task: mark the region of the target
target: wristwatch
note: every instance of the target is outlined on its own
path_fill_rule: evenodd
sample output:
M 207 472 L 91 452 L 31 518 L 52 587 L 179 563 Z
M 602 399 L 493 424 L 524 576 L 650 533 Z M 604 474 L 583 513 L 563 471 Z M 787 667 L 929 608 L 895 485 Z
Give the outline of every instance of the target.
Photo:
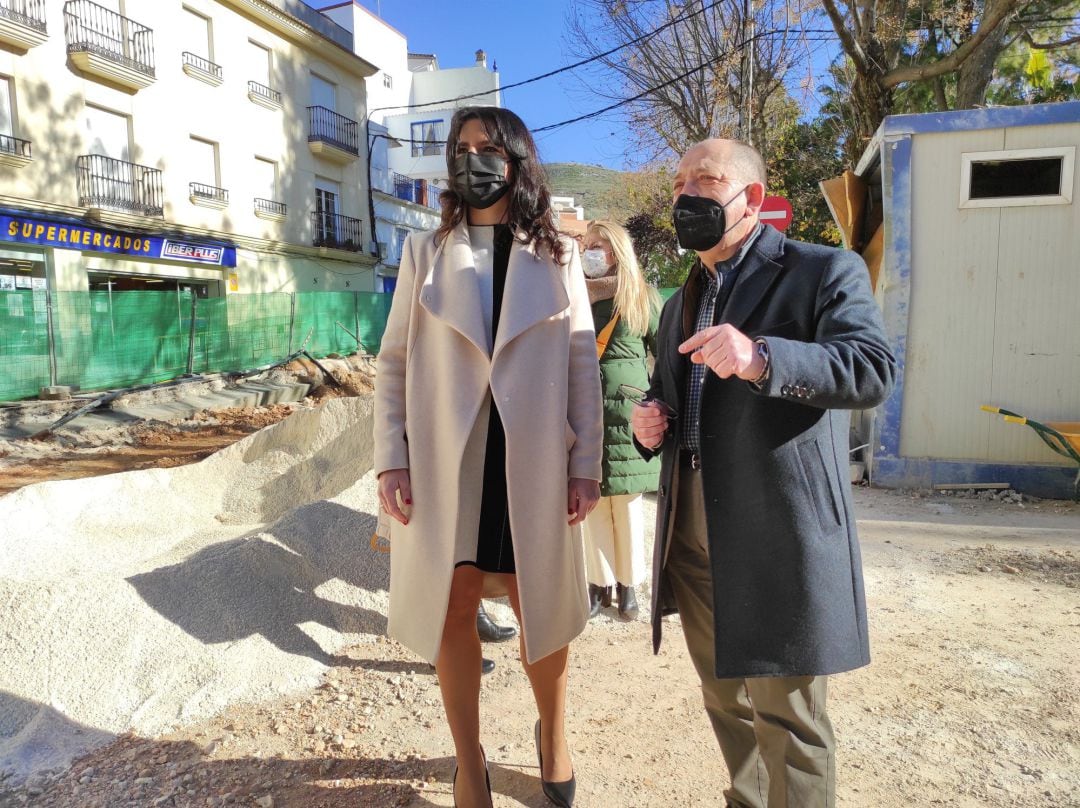
M 749 383 L 760 387 L 769 378 L 771 366 L 768 346 L 766 341 L 762 337 L 754 340 L 756 353 L 763 361 L 763 368 L 760 374 Z

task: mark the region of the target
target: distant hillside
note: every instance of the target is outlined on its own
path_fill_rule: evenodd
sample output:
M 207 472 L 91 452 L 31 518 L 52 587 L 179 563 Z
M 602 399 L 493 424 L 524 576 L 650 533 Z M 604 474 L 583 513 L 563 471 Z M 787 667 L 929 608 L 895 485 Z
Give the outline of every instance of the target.
M 558 196 L 571 196 L 575 198 L 575 204 L 584 206 L 586 219 L 606 218 L 619 215 L 617 210 L 609 210 L 613 189 L 617 189 L 625 172 L 610 169 L 599 166 L 574 163 L 550 163 L 543 165 L 547 173 L 552 194 Z

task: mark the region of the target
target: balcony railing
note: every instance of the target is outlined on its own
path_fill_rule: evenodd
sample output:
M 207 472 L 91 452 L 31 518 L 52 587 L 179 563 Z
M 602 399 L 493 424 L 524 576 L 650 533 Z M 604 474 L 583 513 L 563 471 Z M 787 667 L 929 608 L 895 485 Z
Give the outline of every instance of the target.
M 282 106 L 282 97 L 280 92 L 260 83 L 253 81 L 248 81 L 248 93 L 252 100 L 260 100 L 271 105 L 278 107 Z
M 287 205 L 284 203 L 262 198 L 254 198 L 254 205 L 256 213 L 274 217 L 285 217 L 287 213 Z
M 0 0 L 0 18 L 4 18 L 13 22 L 33 29 L 43 34 L 47 33 L 45 10 L 45 0 Z
M 31 146 L 30 141 L 7 135 L 0 134 L 0 154 L 12 156 L 28 160 L 32 159 Z
M 394 195 L 400 199 L 429 207 L 437 210 L 441 208 L 438 199 L 438 188 L 425 181 L 419 180 L 394 172 L 393 177 Z
M 193 68 L 206 74 L 220 81 L 223 79 L 222 67 L 205 58 L 191 52 L 184 51 L 182 54 L 182 61 L 185 66 Z
M 354 155 L 359 155 L 359 128 L 357 122 L 350 119 L 322 106 L 311 106 L 307 108 L 309 113 L 309 127 L 308 142 L 320 141 Z
M 192 182 L 188 184 L 190 196 L 193 200 L 206 202 L 222 206 L 228 205 L 228 190 L 203 183 Z
M 82 155 L 77 158 L 77 179 L 81 206 L 106 208 L 148 216 L 163 216 L 163 183 L 162 172 L 158 169 L 99 155 Z
M 312 215 L 313 231 L 313 246 L 320 247 L 327 247 L 358 252 L 362 250 L 362 221 L 358 219 L 322 211 L 313 211 Z
M 150 77 L 155 77 L 153 33 L 151 29 L 89 0 L 69 0 L 64 7 L 65 30 L 68 54 L 91 53 Z

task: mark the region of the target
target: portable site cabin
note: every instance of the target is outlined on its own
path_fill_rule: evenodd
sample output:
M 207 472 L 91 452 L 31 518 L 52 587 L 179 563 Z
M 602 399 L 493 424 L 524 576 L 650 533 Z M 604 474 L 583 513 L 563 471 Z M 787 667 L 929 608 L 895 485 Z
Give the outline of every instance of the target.
M 1080 145 L 1080 102 L 887 117 L 853 172 L 821 184 L 848 247 L 863 253 L 901 371 L 892 398 L 876 412 L 856 415 L 852 428 L 869 447 L 864 456 L 873 483 L 889 487 L 930 487 L 937 484 L 1004 483 L 1036 496 L 1073 497 L 1078 464 L 1049 450 L 1032 430 L 980 411 L 980 405 L 994 405 L 1040 421 L 1080 421 L 1080 198 L 1076 160 Z

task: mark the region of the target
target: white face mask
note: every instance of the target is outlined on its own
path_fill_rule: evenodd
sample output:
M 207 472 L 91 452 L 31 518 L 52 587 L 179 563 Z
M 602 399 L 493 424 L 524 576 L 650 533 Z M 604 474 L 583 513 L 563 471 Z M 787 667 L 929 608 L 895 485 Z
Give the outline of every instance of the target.
M 584 274 L 590 278 L 597 278 L 602 277 L 607 274 L 609 268 L 606 256 L 603 249 L 589 249 L 584 252 L 582 256 Z

